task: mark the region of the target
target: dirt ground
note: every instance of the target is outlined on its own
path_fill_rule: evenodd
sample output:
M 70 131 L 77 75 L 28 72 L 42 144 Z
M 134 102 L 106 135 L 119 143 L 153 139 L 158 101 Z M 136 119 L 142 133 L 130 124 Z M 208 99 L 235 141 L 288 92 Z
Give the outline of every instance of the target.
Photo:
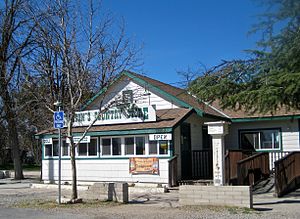
M 254 195 L 254 210 L 227 207 L 197 206 L 184 207 L 179 205 L 178 200 L 178 191 L 173 189 L 170 193 L 150 194 L 130 194 L 130 202 L 127 204 L 122 204 L 107 202 L 95 202 L 82 204 L 57 206 L 55 203 L 57 196 L 57 189 L 34 189 L 30 188 L 30 183 L 38 182 L 39 178 L 37 172 L 26 172 L 27 179 L 20 181 L 16 181 L 9 179 L 0 180 L 0 218 L 94 218 L 164 218 L 223 218 L 300 218 L 299 203 L 300 205 L 300 190 L 295 192 L 284 198 L 277 199 L 271 194 L 264 194 Z M 70 195 L 70 190 L 63 190 L 62 194 L 68 198 Z M 85 191 L 79 191 L 79 197 L 85 197 Z

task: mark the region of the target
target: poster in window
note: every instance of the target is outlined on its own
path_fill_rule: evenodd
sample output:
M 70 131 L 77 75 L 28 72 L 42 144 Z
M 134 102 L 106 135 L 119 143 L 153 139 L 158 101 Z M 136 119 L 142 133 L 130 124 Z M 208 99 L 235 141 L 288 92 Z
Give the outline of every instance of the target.
M 159 175 L 159 159 L 157 158 L 141 158 L 133 157 L 135 158 L 130 158 L 129 163 L 129 173 L 134 174 L 146 174 Z

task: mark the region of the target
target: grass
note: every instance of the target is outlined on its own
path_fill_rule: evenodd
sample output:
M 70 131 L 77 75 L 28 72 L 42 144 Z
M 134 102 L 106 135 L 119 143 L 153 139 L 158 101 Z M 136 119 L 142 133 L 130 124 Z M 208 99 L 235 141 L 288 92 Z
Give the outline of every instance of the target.
M 40 165 L 30 164 L 23 164 L 22 167 L 23 165 L 23 170 L 28 171 L 39 171 L 41 170 L 41 166 Z M 0 165 L 0 170 L 14 170 L 14 168 L 13 164 L 8 164 L 4 165 Z
M 59 205 L 58 203 L 54 201 L 40 200 L 32 200 L 28 201 L 23 201 L 13 205 L 13 207 L 22 208 L 44 209 L 74 209 L 89 208 L 108 207 L 112 207 L 121 205 L 121 203 L 120 203 L 109 201 L 108 201 L 88 200 L 81 203 L 71 204 L 63 204 Z

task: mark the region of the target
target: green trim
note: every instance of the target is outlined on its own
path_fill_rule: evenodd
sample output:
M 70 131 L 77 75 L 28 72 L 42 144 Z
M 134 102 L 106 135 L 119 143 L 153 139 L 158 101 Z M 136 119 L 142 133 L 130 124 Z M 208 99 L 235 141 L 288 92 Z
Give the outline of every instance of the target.
M 89 132 L 88 131 L 87 136 L 111 136 L 128 135 L 132 135 L 147 134 L 166 133 L 170 133 L 172 132 L 172 128 L 151 128 L 153 129 L 148 129 L 130 130 L 119 130 L 111 131 L 93 132 Z M 43 137 L 41 138 L 58 138 L 58 134 L 45 134 L 41 136 Z M 81 133 L 73 133 L 73 136 L 80 136 L 83 134 Z
M 44 156 L 44 152 L 45 148 L 44 150 L 45 144 L 44 146 L 43 141 L 41 141 L 42 151 L 42 159 L 43 161 L 45 157 Z
M 288 115 L 290 116 L 278 116 L 266 117 L 262 117 L 246 118 L 236 118 L 238 119 L 232 118 L 231 121 L 234 122 L 246 122 L 263 121 L 271 121 L 284 120 L 288 120 L 299 119 L 300 117 L 300 115 L 296 115 L 292 116 Z
M 85 108 L 87 108 L 94 100 L 107 91 L 110 86 L 111 86 L 117 81 L 121 78 L 122 74 L 119 75 L 112 80 L 109 84 L 110 85 L 108 85 L 103 88 L 95 95 L 89 100 L 88 100 L 86 104 L 85 104 L 81 107 L 81 111 L 85 110 Z

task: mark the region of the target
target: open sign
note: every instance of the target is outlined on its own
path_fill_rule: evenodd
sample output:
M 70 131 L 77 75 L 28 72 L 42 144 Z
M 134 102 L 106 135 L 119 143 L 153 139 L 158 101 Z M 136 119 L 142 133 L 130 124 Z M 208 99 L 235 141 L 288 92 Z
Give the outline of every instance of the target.
M 151 134 L 149 135 L 149 139 L 150 141 L 159 140 L 172 140 L 172 134 Z

